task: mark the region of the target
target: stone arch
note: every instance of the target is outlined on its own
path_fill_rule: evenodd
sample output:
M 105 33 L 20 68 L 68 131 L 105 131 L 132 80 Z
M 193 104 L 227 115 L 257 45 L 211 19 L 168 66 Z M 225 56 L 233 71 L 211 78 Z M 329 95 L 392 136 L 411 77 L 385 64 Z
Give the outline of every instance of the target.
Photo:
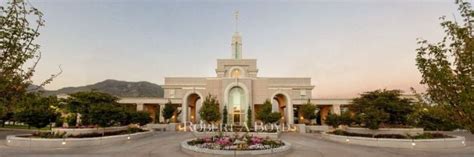
M 294 123 L 293 110 L 293 105 L 291 99 L 291 97 L 286 92 L 280 91 L 278 91 L 273 94 L 270 100 L 274 100 L 278 101 L 278 108 L 286 108 L 286 112 L 284 112 L 284 121 L 288 124 L 292 124 Z M 278 111 L 281 112 L 281 110 Z
M 196 91 L 188 91 L 183 97 L 181 114 L 182 122 L 185 123 L 189 121 L 193 121 L 193 124 L 198 118 L 198 114 L 196 114 L 198 111 L 198 103 L 197 105 L 198 100 L 203 100 L 204 98 L 202 94 L 200 92 Z M 189 107 L 193 107 L 191 109 L 191 115 L 189 118 L 188 115 L 188 109 Z M 192 115 L 194 117 L 191 117 Z M 193 108 L 194 106 L 194 110 Z

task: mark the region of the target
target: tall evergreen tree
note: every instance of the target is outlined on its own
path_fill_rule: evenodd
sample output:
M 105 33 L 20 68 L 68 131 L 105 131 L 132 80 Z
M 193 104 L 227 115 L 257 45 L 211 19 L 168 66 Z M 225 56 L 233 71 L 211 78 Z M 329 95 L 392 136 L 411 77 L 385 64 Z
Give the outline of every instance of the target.
M 247 125 L 249 128 L 252 127 L 252 110 L 250 104 L 247 110 L 247 122 L 246 120 Z
M 209 94 L 205 99 L 201 108 L 199 112 L 201 119 L 202 119 L 209 123 L 213 123 L 221 119 L 221 115 L 219 111 L 219 103 L 216 98 L 216 97 Z
M 227 124 L 228 120 L 228 112 L 227 107 L 225 104 L 223 111 L 223 124 Z

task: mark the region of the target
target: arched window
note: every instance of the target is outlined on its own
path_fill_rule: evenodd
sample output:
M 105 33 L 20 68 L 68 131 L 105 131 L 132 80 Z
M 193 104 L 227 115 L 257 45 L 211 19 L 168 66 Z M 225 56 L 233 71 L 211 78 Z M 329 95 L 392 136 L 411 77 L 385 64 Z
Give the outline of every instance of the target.
M 238 69 L 233 69 L 231 72 L 231 77 L 234 78 L 239 78 L 241 75 L 241 71 Z

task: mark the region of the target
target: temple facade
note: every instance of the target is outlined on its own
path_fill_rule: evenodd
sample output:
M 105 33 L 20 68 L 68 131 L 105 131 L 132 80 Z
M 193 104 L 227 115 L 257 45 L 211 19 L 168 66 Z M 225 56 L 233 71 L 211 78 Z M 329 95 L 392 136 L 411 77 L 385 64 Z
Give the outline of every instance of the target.
M 299 107 L 309 101 L 314 105 L 318 105 L 321 118 L 323 122 L 327 114 L 331 112 L 339 114 L 345 105 L 350 105 L 350 99 L 313 99 L 312 96 L 315 86 L 311 84 L 311 78 L 305 77 L 260 77 L 258 74 L 259 71 L 256 59 L 248 59 L 243 57 L 242 52 L 242 37 L 237 28 L 231 39 L 231 53 L 229 58 L 225 59 L 217 59 L 216 75 L 212 77 L 166 77 L 164 81 L 164 98 L 121 98 L 120 103 L 133 104 L 137 105 L 137 110 L 142 110 L 150 112 L 153 116 L 164 109 L 164 104 L 170 101 L 179 111 L 172 119 L 176 122 L 199 122 L 200 118 L 198 113 L 206 96 L 211 95 L 216 97 L 219 102 L 221 115 L 225 105 L 229 113 L 228 117 L 229 123 L 240 124 L 244 123 L 247 119 L 247 113 L 250 109 L 252 113 L 252 121 L 255 121 L 255 113 L 259 112 L 262 105 L 266 100 L 272 101 L 272 111 L 281 113 L 282 117 L 281 122 L 288 124 L 301 123 L 303 118 L 299 113 Z M 160 116 L 154 121 L 164 122 L 163 118 Z

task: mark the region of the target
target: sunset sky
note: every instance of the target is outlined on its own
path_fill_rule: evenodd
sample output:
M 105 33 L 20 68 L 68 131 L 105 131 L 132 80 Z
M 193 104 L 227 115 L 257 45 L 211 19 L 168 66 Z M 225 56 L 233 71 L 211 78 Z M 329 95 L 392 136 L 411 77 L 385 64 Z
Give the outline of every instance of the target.
M 388 0 L 290 1 L 181 1 L 122 0 L 29 0 L 32 4 L 43 12 L 46 24 L 38 41 L 41 45 L 43 56 L 34 79 L 37 84 L 59 70 L 57 65 L 62 65 L 64 73 L 45 88 L 50 89 L 91 84 L 108 79 L 131 81 L 147 81 L 162 85 L 166 76 L 178 76 L 215 77 L 216 59 L 231 57 L 230 42 L 234 27 L 233 11 L 240 10 L 239 29 L 243 37 L 243 58 L 258 58 L 259 77 L 311 77 L 315 88 L 312 95 L 317 98 L 350 98 L 362 92 L 381 88 L 409 90 L 411 86 L 419 90 L 423 89 L 419 82 L 421 78 L 415 64 L 416 39 L 420 37 L 435 42 L 439 41 L 443 34 L 438 17 L 445 15 L 450 19 L 457 13 L 455 4 L 449 0 L 402 0 L 394 2 Z

